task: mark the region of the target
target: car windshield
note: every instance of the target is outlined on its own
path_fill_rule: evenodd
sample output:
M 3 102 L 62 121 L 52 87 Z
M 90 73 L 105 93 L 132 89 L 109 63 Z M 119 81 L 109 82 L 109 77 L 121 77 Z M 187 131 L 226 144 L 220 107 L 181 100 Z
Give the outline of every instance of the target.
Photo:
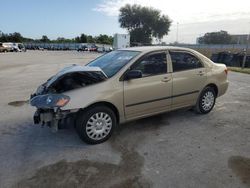
M 140 53 L 141 52 L 135 51 L 130 51 L 120 50 L 122 51 L 117 50 L 106 54 L 94 60 L 88 64 L 88 66 L 97 67 L 101 68 L 103 71 L 109 78 L 116 74 L 119 70 L 123 67 L 132 59 Z

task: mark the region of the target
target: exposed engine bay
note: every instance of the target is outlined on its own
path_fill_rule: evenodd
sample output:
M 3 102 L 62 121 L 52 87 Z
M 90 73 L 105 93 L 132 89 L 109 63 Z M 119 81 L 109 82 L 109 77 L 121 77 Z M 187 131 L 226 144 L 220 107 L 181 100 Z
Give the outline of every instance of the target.
M 38 88 L 35 94 L 36 95 L 46 94 L 51 93 L 62 93 L 71 90 L 87 86 L 93 84 L 98 83 L 107 79 L 107 77 L 102 70 L 98 67 L 91 67 L 75 65 L 73 65 L 63 69 L 55 75 L 53 76 L 40 86 Z
M 70 97 L 62 93 L 76 89 L 84 87 L 104 81 L 108 78 L 103 71 L 98 67 L 92 67 L 76 65 L 72 65 L 63 69 L 53 76 L 40 86 L 39 86 L 34 94 L 31 94 L 30 100 L 30 104 L 38 109 L 34 115 L 34 123 L 37 124 L 42 123 L 54 128 L 54 130 L 58 130 L 58 122 L 63 119 L 67 117 L 71 114 L 77 112 L 73 110 L 71 111 L 62 111 L 60 108 L 66 105 L 70 101 Z

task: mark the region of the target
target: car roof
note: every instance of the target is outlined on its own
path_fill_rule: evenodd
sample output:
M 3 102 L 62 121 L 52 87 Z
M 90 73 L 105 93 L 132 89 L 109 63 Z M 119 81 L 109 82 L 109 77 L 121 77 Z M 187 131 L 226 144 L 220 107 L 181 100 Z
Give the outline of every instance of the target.
M 128 50 L 133 51 L 148 52 L 163 50 L 185 50 L 192 51 L 191 49 L 187 48 L 172 46 L 142 46 L 140 47 L 132 47 L 120 49 L 118 50 Z

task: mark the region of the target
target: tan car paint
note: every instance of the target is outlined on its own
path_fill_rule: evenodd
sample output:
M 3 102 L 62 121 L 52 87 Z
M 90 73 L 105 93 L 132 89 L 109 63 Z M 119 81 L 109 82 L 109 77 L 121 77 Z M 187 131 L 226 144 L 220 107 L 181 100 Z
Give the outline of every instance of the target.
M 128 48 L 123 50 L 130 50 L 139 51 L 142 53 L 121 69 L 117 74 L 103 82 L 86 87 L 66 92 L 64 94 L 70 96 L 70 102 L 62 108 L 62 110 L 83 109 L 88 107 L 91 105 L 102 102 L 108 103 L 116 108 L 119 114 L 119 122 L 122 123 L 132 120 L 157 114 L 164 112 L 189 106 L 194 106 L 200 93 L 207 85 L 212 84 L 216 85 L 218 89 L 218 96 L 222 95 L 226 92 L 228 85 L 227 77 L 225 73 L 226 66 L 213 63 L 208 58 L 193 50 L 185 48 L 171 47 L 136 47 L 134 48 Z M 168 73 L 160 75 L 152 76 L 126 81 L 120 81 L 125 71 L 129 69 L 131 65 L 144 55 L 151 52 L 156 52 L 159 51 L 165 51 L 167 54 Z M 179 50 L 191 53 L 200 59 L 204 63 L 204 68 L 201 68 L 192 70 L 173 73 L 171 59 L 168 53 L 169 50 Z M 189 95 L 179 96 L 178 95 L 185 93 L 191 92 L 194 91 L 198 91 Z M 198 75 L 199 71 L 205 71 L 202 76 Z M 154 99 L 159 99 L 162 98 L 162 100 L 154 101 Z M 169 80 L 167 82 L 161 81 L 165 79 Z M 138 105 L 131 106 L 131 104 L 135 104 L 138 103 Z M 149 101 L 146 103 L 141 103 L 145 101 Z
M 200 91 L 204 88 L 204 84 L 206 83 L 207 77 L 206 68 L 207 68 L 206 64 L 202 62 L 198 55 L 190 51 L 176 50 L 170 50 L 168 51 L 181 52 L 187 52 L 196 57 L 200 60 L 203 66 L 204 67 L 200 68 L 189 70 L 174 72 L 173 73 L 173 69 L 171 69 L 173 82 L 173 90 L 172 97 L 173 95 L 172 102 L 172 109 L 177 109 L 183 107 L 190 106 L 194 106 L 196 103 Z M 172 62 L 169 63 L 172 65 Z M 182 96 L 179 95 L 182 94 Z M 170 59 L 171 61 L 171 56 Z
M 164 110 L 170 110 L 171 106 L 171 98 L 167 98 L 172 95 L 172 82 L 171 75 L 165 74 L 158 75 L 145 77 L 139 79 L 135 79 L 127 81 L 124 81 L 124 103 L 125 113 L 126 119 L 129 119 L 153 113 Z M 169 81 L 167 81 L 166 77 L 170 77 Z M 155 99 L 163 99 L 159 100 L 155 101 Z

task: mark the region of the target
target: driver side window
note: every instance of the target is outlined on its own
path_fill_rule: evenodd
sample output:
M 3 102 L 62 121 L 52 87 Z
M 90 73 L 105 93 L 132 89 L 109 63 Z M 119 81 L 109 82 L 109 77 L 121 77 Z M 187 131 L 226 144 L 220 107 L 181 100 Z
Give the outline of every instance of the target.
M 166 53 L 162 52 L 163 53 L 157 53 L 150 55 L 148 55 L 140 60 L 133 66 L 132 65 L 132 70 L 139 70 L 142 72 L 142 76 L 144 77 L 148 76 L 152 76 L 160 74 L 164 74 L 167 73 L 167 64 Z

